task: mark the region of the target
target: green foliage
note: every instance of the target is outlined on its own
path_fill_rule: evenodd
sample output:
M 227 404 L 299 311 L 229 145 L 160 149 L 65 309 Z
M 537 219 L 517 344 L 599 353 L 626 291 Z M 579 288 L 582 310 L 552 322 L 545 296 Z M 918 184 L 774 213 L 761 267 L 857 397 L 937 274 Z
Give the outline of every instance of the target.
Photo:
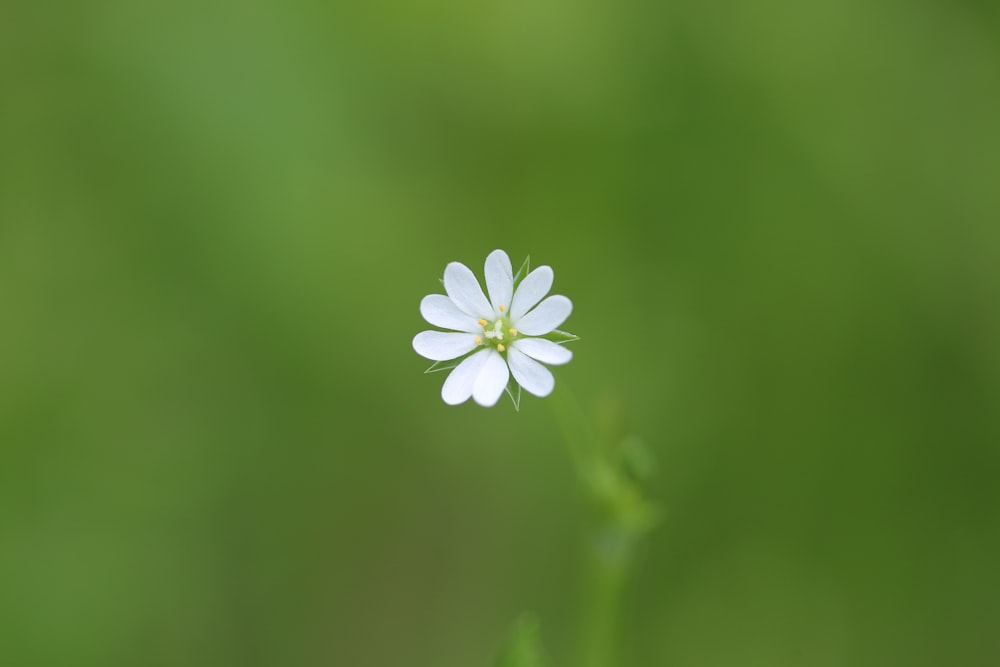
M 516 620 L 493 667 L 552 667 L 542 645 L 539 619 L 533 614 L 524 614 Z

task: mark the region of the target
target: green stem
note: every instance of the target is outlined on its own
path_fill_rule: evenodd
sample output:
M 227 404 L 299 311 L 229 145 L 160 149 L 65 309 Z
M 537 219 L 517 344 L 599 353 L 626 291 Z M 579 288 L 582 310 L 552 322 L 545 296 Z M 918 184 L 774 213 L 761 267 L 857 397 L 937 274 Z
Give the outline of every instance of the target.
M 642 533 L 636 530 L 636 508 L 644 505 L 634 502 L 637 490 L 610 457 L 581 407 L 567 388 L 563 387 L 549 399 L 555 418 L 577 472 L 577 478 L 591 513 L 588 528 L 586 567 L 586 585 L 580 631 L 578 664 L 582 667 L 619 667 L 618 637 L 623 595 L 630 573 L 635 543 Z
M 627 537 L 596 534 L 591 541 L 587 583 L 588 587 L 580 643 L 581 653 L 578 663 L 584 667 L 616 667 L 620 664 L 618 653 L 618 639 L 623 595 L 631 567 L 631 550 Z

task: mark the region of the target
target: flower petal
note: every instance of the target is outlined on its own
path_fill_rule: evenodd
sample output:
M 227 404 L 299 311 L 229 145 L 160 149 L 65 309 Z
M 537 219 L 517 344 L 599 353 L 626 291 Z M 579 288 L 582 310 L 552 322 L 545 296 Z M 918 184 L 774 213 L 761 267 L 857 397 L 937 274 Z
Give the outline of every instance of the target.
M 514 324 L 518 331 L 526 335 L 544 335 L 561 325 L 568 317 L 572 311 L 572 303 L 566 296 L 556 295 L 546 299 L 534 309 Z
M 503 250 L 497 249 L 490 253 L 485 262 L 485 276 L 488 293 L 494 310 L 498 317 L 501 313 L 501 307 L 510 308 L 513 291 L 513 276 L 512 267 L 509 257 Z
M 543 298 L 551 289 L 554 278 L 554 271 L 549 266 L 540 266 L 530 273 L 522 280 L 514 294 L 509 313 L 510 319 L 515 322 Z
M 471 355 L 465 359 L 449 374 L 444 383 L 441 394 L 445 403 L 449 405 L 457 405 L 466 401 L 472 396 L 474 384 L 490 354 L 493 350 L 485 349 Z
M 471 351 L 476 347 L 475 334 L 450 332 L 424 331 L 416 335 L 413 340 L 413 348 L 420 355 L 430 360 L 439 361 L 451 360 L 461 356 Z
M 458 262 L 452 262 L 447 265 L 444 275 L 444 286 L 448 295 L 458 308 L 474 318 L 492 318 L 493 311 L 472 271 L 464 265 Z
M 559 365 L 567 363 L 572 359 L 572 352 L 565 347 L 548 340 L 539 338 L 526 338 L 516 340 L 511 347 L 536 360 L 548 364 Z
M 539 397 L 544 397 L 550 394 L 554 387 L 554 377 L 548 369 L 519 351 L 515 346 L 508 350 L 508 362 L 510 366 L 510 370 L 517 382 L 527 391 Z
M 427 295 L 421 302 L 420 307 L 421 314 L 427 322 L 435 326 L 453 330 L 474 333 L 482 330 L 474 318 L 459 309 L 448 296 L 437 294 Z
M 492 407 L 498 401 L 506 386 L 509 378 L 509 373 L 507 364 L 498 352 L 491 350 L 486 350 L 487 354 L 485 363 L 474 383 L 472 395 L 476 403 L 484 407 Z

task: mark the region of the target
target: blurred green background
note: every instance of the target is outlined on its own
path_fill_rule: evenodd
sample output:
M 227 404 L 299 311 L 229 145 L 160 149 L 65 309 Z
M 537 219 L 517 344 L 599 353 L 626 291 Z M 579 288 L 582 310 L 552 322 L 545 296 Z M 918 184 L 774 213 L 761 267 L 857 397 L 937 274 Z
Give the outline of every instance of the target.
M 583 537 L 579 491 L 547 402 L 527 396 L 521 408 L 447 407 L 409 342 L 424 326 L 416 306 L 454 259 L 480 272 L 485 254 L 497 247 L 556 269 L 555 291 L 574 299 L 575 360 L 557 371 L 556 394 L 572 391 L 604 432 L 642 435 L 659 462 L 649 493 L 667 515 L 642 548 L 625 605 L 622 666 L 1000 665 L 1000 17 L 996 3 L 973 0 L 732 1 L 282 2 L 8 2 L 0 4 L 0 665 L 310 665 L 467 667 L 490 664 L 513 618 L 534 609 L 554 665 L 571 667 L 577 641 Z

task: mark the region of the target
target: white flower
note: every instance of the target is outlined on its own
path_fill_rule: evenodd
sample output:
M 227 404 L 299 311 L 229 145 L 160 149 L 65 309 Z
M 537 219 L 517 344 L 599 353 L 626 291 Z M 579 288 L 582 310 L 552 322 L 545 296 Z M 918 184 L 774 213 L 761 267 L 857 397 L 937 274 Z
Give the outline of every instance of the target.
M 556 365 L 569 362 L 573 354 L 563 346 L 540 336 L 563 333 L 555 331 L 572 312 L 572 302 L 563 295 L 546 297 L 554 280 L 554 272 L 548 265 L 537 268 L 522 279 L 515 290 L 515 281 L 509 256 L 503 250 L 494 250 L 485 260 L 485 274 L 489 300 L 484 294 L 473 272 L 463 264 L 454 261 L 446 266 L 443 283 L 447 295 L 434 294 L 426 296 L 420 303 L 421 314 L 429 324 L 451 331 L 422 331 L 412 341 L 417 354 L 434 361 L 449 361 L 468 355 L 451 371 L 442 388 L 442 398 L 448 405 L 458 405 L 472 397 L 480 406 L 489 407 L 496 403 L 507 386 L 510 373 L 522 388 L 539 397 L 547 396 L 554 388 L 554 379 L 550 371 L 539 362 Z

